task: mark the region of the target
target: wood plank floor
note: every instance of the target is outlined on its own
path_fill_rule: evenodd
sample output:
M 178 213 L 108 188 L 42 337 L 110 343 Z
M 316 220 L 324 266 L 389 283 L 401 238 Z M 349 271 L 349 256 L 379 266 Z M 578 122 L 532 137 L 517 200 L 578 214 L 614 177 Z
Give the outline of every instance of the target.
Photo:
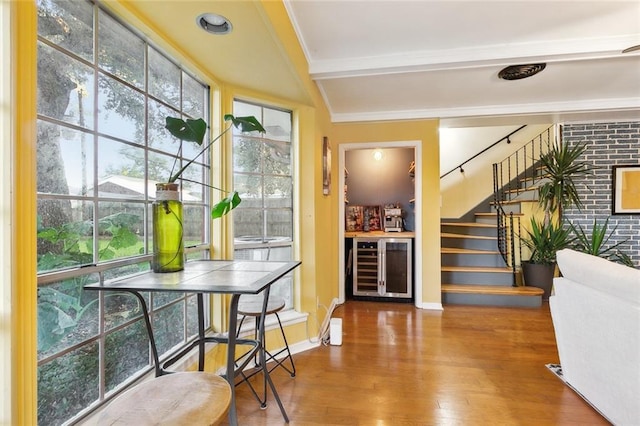
M 294 355 L 298 375 L 293 379 L 281 368 L 271 374 L 293 425 L 584 425 L 605 425 L 610 424 L 547 369 L 545 363 L 558 363 L 554 334 L 547 302 L 540 308 L 501 308 L 462 306 L 446 306 L 443 312 L 419 310 L 408 304 L 349 301 L 335 310 L 334 317 L 343 317 L 343 345 L 322 347 Z M 267 409 L 261 409 L 244 384 L 237 387 L 238 422 L 243 425 L 276 425 L 285 423 L 271 394 Z

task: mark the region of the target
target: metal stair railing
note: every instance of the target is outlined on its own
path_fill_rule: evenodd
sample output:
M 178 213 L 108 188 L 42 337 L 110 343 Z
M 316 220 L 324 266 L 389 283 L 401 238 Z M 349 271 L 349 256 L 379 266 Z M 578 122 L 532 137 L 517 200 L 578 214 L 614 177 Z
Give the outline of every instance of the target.
M 519 216 L 514 216 L 513 211 L 507 212 L 505 206 L 523 199 L 524 195 L 537 185 L 542 178 L 539 168 L 540 157 L 550 150 L 553 126 L 551 126 L 499 163 L 493 163 L 494 205 L 497 214 L 498 242 L 498 248 L 507 266 L 512 269 L 514 286 L 516 282 L 517 266 L 518 268 L 522 255 L 522 246 L 519 238 L 521 229 Z
M 504 141 L 511 143 L 510 137 L 512 136 L 527 126 L 528 125 L 523 125 L 501 138 L 482 150 L 466 160 L 457 166 L 440 176 L 440 180 L 458 169 L 460 172 L 464 172 L 463 166 L 499 144 Z
M 522 255 L 522 251 L 520 243 L 516 244 L 516 236 L 519 236 L 521 231 L 519 216 L 514 216 L 512 212 L 506 213 L 501 206 L 497 206 L 497 217 L 498 249 L 506 265 L 512 269 L 512 286 L 516 285 L 517 266 Z

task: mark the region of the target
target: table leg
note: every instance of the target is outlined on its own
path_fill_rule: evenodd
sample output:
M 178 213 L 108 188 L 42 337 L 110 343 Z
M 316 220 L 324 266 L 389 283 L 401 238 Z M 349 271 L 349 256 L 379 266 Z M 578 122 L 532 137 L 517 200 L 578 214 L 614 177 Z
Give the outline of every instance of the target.
M 235 394 L 235 357 L 236 335 L 237 326 L 238 306 L 240 295 L 236 294 L 232 294 L 229 310 L 228 338 L 227 353 L 227 359 L 226 376 L 231 388 L 231 403 L 228 416 L 229 424 L 232 426 L 237 426 L 237 416 Z
M 199 353 L 198 362 L 198 367 L 199 371 L 204 371 L 205 357 L 205 334 L 204 319 L 205 315 L 204 310 L 204 301 L 202 293 L 197 293 L 198 324 L 198 335 L 199 339 L 198 344 Z
M 286 423 L 289 423 L 289 418 L 276 390 L 275 386 L 272 381 L 270 376 L 269 369 L 266 362 L 266 349 L 264 345 L 265 341 L 265 321 L 270 291 L 270 287 L 268 287 L 264 290 L 264 294 L 262 312 L 260 317 L 259 334 L 259 341 L 262 342 L 259 353 L 259 357 L 265 379 L 269 386 L 278 405 L 282 415 Z M 265 384 L 264 400 L 265 406 L 267 399 L 266 386 Z
M 143 312 L 143 316 L 149 339 L 153 358 L 154 362 L 155 372 L 155 376 L 158 377 L 162 375 L 163 373 L 159 362 L 159 358 L 152 328 L 149 316 L 147 305 L 143 297 L 139 292 L 130 290 L 122 290 L 127 291 L 135 296 L 138 300 L 141 305 Z

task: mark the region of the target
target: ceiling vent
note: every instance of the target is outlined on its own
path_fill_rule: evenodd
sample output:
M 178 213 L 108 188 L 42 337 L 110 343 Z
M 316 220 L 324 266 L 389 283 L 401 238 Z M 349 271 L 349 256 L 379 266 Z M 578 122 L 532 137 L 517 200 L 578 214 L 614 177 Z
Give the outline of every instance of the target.
M 505 80 L 517 80 L 527 78 L 532 76 L 540 72 L 545 69 L 547 63 L 541 63 L 537 64 L 515 65 L 506 67 L 499 72 L 498 77 Z

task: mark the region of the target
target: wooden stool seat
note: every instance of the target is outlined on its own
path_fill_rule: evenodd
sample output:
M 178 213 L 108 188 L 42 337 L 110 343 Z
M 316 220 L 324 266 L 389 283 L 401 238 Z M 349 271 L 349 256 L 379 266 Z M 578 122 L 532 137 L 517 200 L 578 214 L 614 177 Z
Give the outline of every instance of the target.
M 260 294 L 259 297 L 253 297 L 249 295 L 242 295 L 238 307 L 238 315 L 256 317 L 261 316 L 263 305 L 263 298 Z M 268 301 L 266 313 L 267 315 L 275 313 L 279 311 L 285 307 L 285 299 L 278 297 L 270 297 Z
M 98 425 L 134 425 L 139 426 L 146 425 L 218 425 L 226 417 L 231 401 L 231 389 L 229 383 L 222 377 L 213 373 L 205 372 L 181 372 L 164 375 L 141 383 L 128 390 L 111 402 L 100 415 L 97 422 Z

